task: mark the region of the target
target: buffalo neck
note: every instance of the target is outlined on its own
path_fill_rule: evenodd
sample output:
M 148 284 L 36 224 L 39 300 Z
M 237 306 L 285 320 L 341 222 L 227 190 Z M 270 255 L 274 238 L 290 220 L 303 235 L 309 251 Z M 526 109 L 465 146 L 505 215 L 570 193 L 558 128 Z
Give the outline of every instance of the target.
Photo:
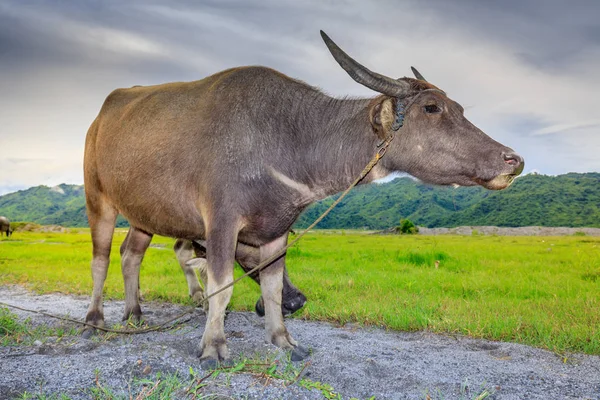
M 319 199 L 345 190 L 356 178 L 376 153 L 379 140 L 373 131 L 369 119 L 369 109 L 372 99 L 336 99 L 321 94 L 301 105 L 295 113 L 294 130 L 292 139 L 296 146 L 293 153 L 295 162 L 288 171 L 292 174 L 292 178 L 310 187 Z M 372 182 L 372 173 L 360 183 Z

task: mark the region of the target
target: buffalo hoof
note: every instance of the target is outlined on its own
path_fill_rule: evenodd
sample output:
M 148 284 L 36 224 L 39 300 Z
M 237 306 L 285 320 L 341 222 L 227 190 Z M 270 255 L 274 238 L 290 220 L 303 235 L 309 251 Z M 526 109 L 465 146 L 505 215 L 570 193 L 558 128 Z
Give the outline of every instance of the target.
M 126 309 L 123 316 L 122 321 L 127 321 L 132 323 L 135 325 L 140 325 L 140 324 L 142 320 L 142 313 L 141 309 L 139 305 L 138 305 L 136 306 L 135 306 L 130 309 Z
M 300 292 L 296 292 L 291 295 L 285 296 L 282 302 L 282 315 L 286 316 L 290 315 L 302 308 L 307 302 L 307 298 Z
M 282 315 L 287 316 L 291 315 L 298 310 L 302 308 L 305 304 L 307 300 L 305 296 L 302 293 L 298 292 L 293 295 L 285 297 L 282 303 Z M 261 296 L 258 300 L 255 305 L 255 311 L 258 316 L 264 317 L 265 313 L 263 300 Z
M 215 363 L 219 364 L 220 362 L 224 362 L 229 359 L 229 351 L 227 346 L 225 337 L 221 338 L 217 337 L 211 340 L 204 340 L 207 339 L 203 337 L 200 347 L 201 351 L 200 362 L 202 369 L 212 369 L 217 368 L 212 365 Z M 210 344 L 203 344 L 207 342 Z
M 264 303 L 261 295 L 255 305 L 255 310 L 256 314 L 260 317 L 264 317 L 265 313 L 264 307 Z
M 84 328 L 81 335 L 83 339 L 89 339 L 96 334 L 96 330 L 95 328 L 87 327 L 85 328 Z
M 207 358 L 200 361 L 200 365 L 202 369 L 203 370 L 208 371 L 217 369 L 219 367 L 219 363 L 220 362 L 215 359 L 211 358 Z
M 310 352 L 305 348 L 300 346 L 296 346 L 291 352 L 291 361 L 295 362 L 304 360 L 305 359 L 310 355 Z
M 101 328 L 105 326 L 103 313 L 99 311 L 89 311 L 86 316 L 85 321 L 87 323 Z M 96 332 L 96 328 L 88 325 L 87 324 L 82 332 L 82 336 L 84 339 L 88 339 L 93 336 Z
M 207 371 L 214 370 L 220 368 L 230 368 L 234 366 L 234 364 L 232 360 L 226 359 L 228 360 L 219 361 L 213 358 L 206 358 L 200 360 L 200 366 L 203 370 Z

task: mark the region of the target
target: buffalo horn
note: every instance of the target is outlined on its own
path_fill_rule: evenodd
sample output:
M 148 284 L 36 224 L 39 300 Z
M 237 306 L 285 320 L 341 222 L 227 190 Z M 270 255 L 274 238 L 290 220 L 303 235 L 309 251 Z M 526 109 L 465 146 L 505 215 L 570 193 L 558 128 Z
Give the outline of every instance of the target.
M 324 41 L 334 58 L 345 71 L 357 82 L 377 92 L 391 96 L 398 97 L 404 97 L 408 95 L 410 91 L 410 83 L 396 80 L 371 71 L 356 61 L 342 50 L 330 39 L 326 33 L 321 30 L 320 32 Z

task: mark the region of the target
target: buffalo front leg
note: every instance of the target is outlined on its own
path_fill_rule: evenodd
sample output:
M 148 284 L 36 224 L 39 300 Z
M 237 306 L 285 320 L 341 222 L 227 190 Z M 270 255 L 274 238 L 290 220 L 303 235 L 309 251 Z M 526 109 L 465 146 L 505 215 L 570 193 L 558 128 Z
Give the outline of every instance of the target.
M 121 255 L 121 266 L 125 290 L 125 308 L 123 320 L 127 320 L 131 318 L 135 323 L 139 323 L 141 319 L 142 313 L 139 301 L 139 281 L 140 265 L 144 255 L 152 239 L 152 235 L 134 227 L 131 227 L 124 242 L 122 244 L 120 249 Z
M 233 271 L 235 255 L 235 250 L 239 228 L 238 224 L 225 221 L 213 221 L 209 226 L 216 226 L 207 233 L 206 247 L 207 263 L 207 295 L 210 296 L 231 283 L 233 279 Z M 229 352 L 227 347 L 224 326 L 225 309 L 229 303 L 233 290 L 232 285 L 209 298 L 209 307 L 205 329 L 200 345 L 202 365 L 206 367 L 214 367 L 217 362 L 229 358 Z
M 260 271 L 261 292 L 264 303 L 265 315 L 266 340 L 283 349 L 292 350 L 298 345 L 288 332 L 284 324 L 281 306 L 282 299 L 283 277 L 285 254 L 277 259 L 271 264 Z M 287 242 L 287 234 L 277 239 L 260 247 L 260 257 L 261 261 L 267 260 L 283 248 L 284 248 Z
M 106 205 L 100 204 L 98 205 L 88 203 L 88 218 L 92 240 L 93 254 L 91 265 L 91 269 L 93 281 L 93 291 L 90 305 L 85 319 L 86 323 L 101 327 L 104 327 L 103 302 L 103 289 L 106 278 L 109 265 L 110 256 L 114 227 L 117 215 L 117 211 Z M 84 332 L 84 336 L 88 337 L 95 331 L 91 328 L 87 328 Z

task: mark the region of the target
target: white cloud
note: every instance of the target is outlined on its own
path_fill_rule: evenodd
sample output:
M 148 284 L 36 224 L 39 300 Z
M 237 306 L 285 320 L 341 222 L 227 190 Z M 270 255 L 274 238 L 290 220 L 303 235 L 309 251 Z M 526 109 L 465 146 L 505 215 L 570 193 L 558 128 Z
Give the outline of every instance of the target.
M 576 130 L 592 128 L 598 128 L 600 125 L 600 120 L 597 119 L 595 120 L 586 121 L 582 122 L 566 123 L 551 125 L 544 128 L 533 131 L 533 135 L 540 135 L 551 134 Z

